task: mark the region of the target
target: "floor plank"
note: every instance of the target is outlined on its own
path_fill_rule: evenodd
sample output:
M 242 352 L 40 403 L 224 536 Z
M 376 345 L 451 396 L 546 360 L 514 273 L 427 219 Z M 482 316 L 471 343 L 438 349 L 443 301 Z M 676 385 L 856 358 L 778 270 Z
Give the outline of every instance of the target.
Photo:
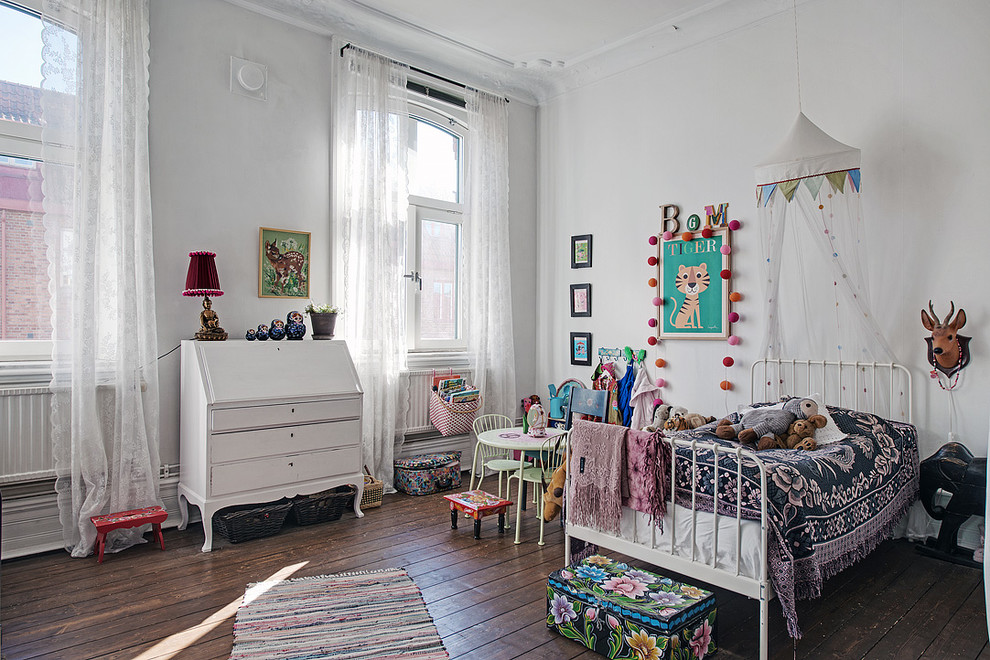
M 216 538 L 214 552 L 202 553 L 202 526 L 165 531 L 166 552 L 149 543 L 106 557 L 103 565 L 57 552 L 3 562 L 0 652 L 5 660 L 44 658 L 160 659 L 203 660 L 227 658 L 231 651 L 233 615 L 246 586 L 284 571 L 294 577 L 402 566 L 414 578 L 452 658 L 467 660 L 587 660 L 600 657 L 546 628 L 546 577 L 563 562 L 563 534 L 557 522 L 546 526 L 546 546 L 538 546 L 539 524 L 530 511 L 522 520 L 522 545 L 513 544 L 514 529 L 498 535 L 494 519 L 485 519 L 480 540 L 474 540 L 470 523 L 451 530 L 449 512 L 441 494 L 423 497 L 394 494 L 359 520 L 346 513 L 339 521 L 303 527 L 287 525 L 277 536 L 236 544 Z M 799 601 L 797 611 L 804 636 L 797 646 L 798 659 L 841 658 L 885 659 L 954 658 L 990 660 L 981 571 L 918 555 L 909 541 L 888 541 L 857 565 L 826 581 L 819 600 Z M 719 656 L 726 660 L 752 659 L 757 649 L 758 611 L 757 602 L 717 588 Z M 772 659 L 796 657 L 777 600 L 771 602 L 770 647 Z M 650 568 L 642 562 L 611 553 L 635 566 Z M 670 576 L 691 583 L 690 576 Z

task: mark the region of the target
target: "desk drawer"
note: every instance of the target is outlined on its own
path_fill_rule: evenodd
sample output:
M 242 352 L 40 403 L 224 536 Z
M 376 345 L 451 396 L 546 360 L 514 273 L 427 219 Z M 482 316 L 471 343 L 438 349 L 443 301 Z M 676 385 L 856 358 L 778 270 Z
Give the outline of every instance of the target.
M 211 463 L 217 463 L 311 451 L 356 445 L 360 445 L 360 420 L 351 420 L 289 426 L 275 428 L 214 434 L 209 437 Z
M 212 466 L 211 471 L 211 496 L 219 496 L 259 489 L 305 482 L 342 474 L 360 472 L 360 446 L 346 448 L 265 458 Z
M 347 399 L 284 404 L 253 406 L 249 407 L 216 409 L 212 410 L 211 431 L 217 432 L 270 427 L 359 417 L 361 410 L 361 399 L 356 397 Z

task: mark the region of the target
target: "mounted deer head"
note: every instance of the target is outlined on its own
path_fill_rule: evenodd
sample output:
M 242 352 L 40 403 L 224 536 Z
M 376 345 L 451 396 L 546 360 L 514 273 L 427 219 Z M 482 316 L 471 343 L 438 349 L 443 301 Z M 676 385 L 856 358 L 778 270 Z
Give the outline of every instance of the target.
M 931 336 L 926 338 L 928 346 L 928 361 L 934 367 L 946 375 L 951 376 L 966 366 L 970 358 L 968 346 L 971 338 L 962 336 L 957 333 L 966 323 L 966 312 L 961 308 L 953 319 L 954 303 L 950 301 L 950 311 L 942 322 L 935 313 L 931 301 L 929 301 L 928 312 L 922 309 L 921 316 L 924 327 L 931 332 Z

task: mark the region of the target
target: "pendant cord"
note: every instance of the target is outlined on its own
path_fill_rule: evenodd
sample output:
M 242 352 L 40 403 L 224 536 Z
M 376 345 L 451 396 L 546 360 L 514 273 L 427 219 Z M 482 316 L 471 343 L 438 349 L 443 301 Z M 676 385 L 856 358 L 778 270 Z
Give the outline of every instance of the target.
M 797 79 L 797 93 L 799 109 L 799 112 L 803 112 L 801 93 L 800 64 L 798 37 L 798 24 L 796 10 L 796 0 L 792 0 L 792 11 L 794 27 L 794 40 L 796 67 Z

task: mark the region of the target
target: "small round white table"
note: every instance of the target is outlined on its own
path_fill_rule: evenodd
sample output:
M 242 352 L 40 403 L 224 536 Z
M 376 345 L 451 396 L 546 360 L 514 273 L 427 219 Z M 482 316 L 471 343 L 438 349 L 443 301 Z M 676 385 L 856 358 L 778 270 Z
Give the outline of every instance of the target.
M 521 515 L 523 498 L 524 482 L 522 478 L 522 472 L 525 467 L 526 451 L 540 451 L 547 439 L 564 433 L 563 429 L 547 428 L 545 437 L 534 437 L 523 433 L 522 427 L 511 428 L 495 429 L 483 432 L 477 436 L 481 443 L 492 447 L 519 452 L 520 467 L 517 474 L 519 483 L 518 487 L 515 544 L 521 543 L 520 534 Z M 472 467 L 472 484 L 475 475 Z

